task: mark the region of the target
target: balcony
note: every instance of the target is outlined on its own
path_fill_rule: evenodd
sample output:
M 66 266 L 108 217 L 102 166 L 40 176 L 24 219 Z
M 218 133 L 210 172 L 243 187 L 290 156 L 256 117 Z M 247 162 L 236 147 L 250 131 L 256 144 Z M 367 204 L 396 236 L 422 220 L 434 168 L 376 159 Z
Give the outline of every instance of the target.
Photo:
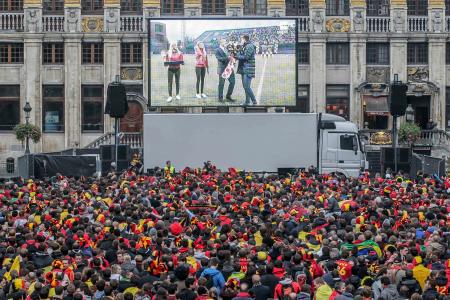
M 15 13 L 9 12 L 5 12 L 7 13 L 0 13 L 0 31 L 23 31 L 24 27 L 24 16 L 23 12 Z
M 389 32 L 390 30 L 390 17 L 367 17 L 366 20 L 366 28 L 367 32 Z
M 408 19 L 408 31 L 411 32 L 427 32 L 428 30 L 428 17 L 426 16 L 409 16 Z
M 43 25 L 43 31 L 46 32 L 64 32 L 64 16 L 62 15 L 44 15 L 42 19 Z
M 298 27 L 299 25 L 298 31 L 301 32 L 309 32 L 309 17 L 305 16 L 307 17 L 299 17 L 298 22 Z
M 121 16 L 120 19 L 120 31 L 123 32 L 143 32 L 144 30 L 144 20 L 143 16 Z

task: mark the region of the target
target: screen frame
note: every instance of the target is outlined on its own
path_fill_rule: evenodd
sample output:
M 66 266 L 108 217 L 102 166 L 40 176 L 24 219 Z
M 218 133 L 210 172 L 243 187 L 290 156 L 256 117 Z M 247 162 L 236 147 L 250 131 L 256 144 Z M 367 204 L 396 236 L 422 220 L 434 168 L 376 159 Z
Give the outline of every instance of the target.
M 147 17 L 147 75 L 147 101 L 149 109 L 166 108 L 197 108 L 210 107 L 214 108 L 219 107 L 248 107 L 239 104 L 237 100 L 235 104 L 219 105 L 152 105 L 151 92 L 151 21 L 178 20 L 231 20 L 285 20 L 294 21 L 295 25 L 295 87 L 295 105 L 261 105 L 253 106 L 262 108 L 275 107 L 294 108 L 298 107 L 298 78 L 299 74 L 298 65 L 298 57 L 299 29 L 298 27 L 299 19 L 294 17 L 266 17 L 262 16 L 238 17 L 214 16 L 197 17 L 175 16 L 170 17 Z

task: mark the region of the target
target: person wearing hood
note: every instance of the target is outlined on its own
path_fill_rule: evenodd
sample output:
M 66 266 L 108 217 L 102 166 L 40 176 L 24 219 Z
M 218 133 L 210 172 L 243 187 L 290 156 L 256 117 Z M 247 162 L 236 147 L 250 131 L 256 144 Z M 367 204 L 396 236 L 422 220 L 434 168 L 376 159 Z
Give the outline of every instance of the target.
M 391 284 L 391 280 L 386 276 L 385 276 L 381 278 L 381 283 L 383 288 L 381 292 L 380 297 L 381 297 L 386 300 L 400 300 L 401 298 L 399 294 L 395 285 L 393 284 Z
M 212 279 L 212 284 L 214 285 L 212 286 L 216 288 L 218 295 L 221 292 L 225 285 L 225 280 L 223 275 L 217 268 L 219 264 L 219 260 L 216 258 L 212 258 L 210 261 L 210 267 L 205 269 L 201 274 L 200 277 L 204 277 L 204 278 L 208 279 L 208 277 Z

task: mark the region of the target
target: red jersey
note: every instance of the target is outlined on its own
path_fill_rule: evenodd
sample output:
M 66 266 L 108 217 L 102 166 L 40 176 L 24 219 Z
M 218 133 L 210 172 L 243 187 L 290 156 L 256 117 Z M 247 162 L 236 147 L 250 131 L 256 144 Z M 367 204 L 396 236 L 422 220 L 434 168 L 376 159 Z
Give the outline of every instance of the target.
M 336 262 L 338 266 L 338 272 L 340 277 L 342 281 L 345 281 L 350 278 L 352 274 L 351 270 L 352 268 L 352 264 L 349 262 L 345 260 L 338 260 Z

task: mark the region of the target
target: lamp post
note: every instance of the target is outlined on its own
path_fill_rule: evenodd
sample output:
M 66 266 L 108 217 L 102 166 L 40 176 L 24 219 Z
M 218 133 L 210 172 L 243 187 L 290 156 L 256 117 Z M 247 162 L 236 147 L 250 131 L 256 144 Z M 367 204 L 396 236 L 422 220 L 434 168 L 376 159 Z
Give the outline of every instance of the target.
M 411 105 L 412 104 L 409 104 L 406 109 L 405 113 L 406 117 L 406 121 L 410 123 L 414 123 L 415 119 L 415 115 L 414 117 L 415 112 Z
M 26 124 L 28 125 L 29 123 L 30 113 L 32 109 L 29 103 L 30 102 L 26 102 L 25 107 L 24 105 L 23 110 L 25 113 Z M 26 141 L 26 145 L 25 154 L 30 154 L 29 142 L 29 138 L 27 134 Z

